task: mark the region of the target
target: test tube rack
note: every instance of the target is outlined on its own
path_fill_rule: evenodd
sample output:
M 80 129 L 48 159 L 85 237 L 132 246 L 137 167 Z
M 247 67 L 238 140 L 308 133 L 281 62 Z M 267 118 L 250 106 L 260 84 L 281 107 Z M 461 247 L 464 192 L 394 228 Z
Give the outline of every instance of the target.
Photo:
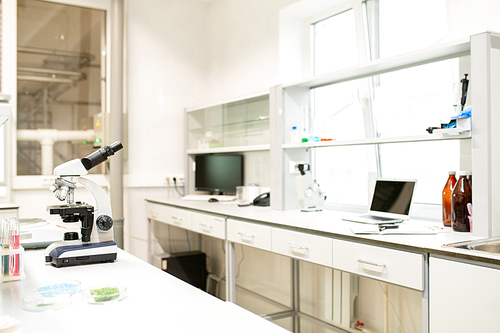
M 25 249 L 20 245 L 19 248 L 6 250 L 7 249 L 0 249 L 0 283 L 8 281 L 25 280 L 26 276 L 24 270 L 24 264 L 23 257 Z M 17 272 L 13 274 L 10 270 L 10 264 L 13 257 L 15 261 L 15 255 L 19 255 L 18 270 L 18 274 Z M 7 269 L 4 267 L 8 263 Z

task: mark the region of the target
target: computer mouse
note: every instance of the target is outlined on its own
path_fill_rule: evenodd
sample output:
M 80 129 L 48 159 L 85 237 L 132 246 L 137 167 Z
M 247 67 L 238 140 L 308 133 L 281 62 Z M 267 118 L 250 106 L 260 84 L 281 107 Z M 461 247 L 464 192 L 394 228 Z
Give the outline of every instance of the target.
M 212 202 L 217 202 L 220 201 L 216 198 L 211 198 L 207 201 Z

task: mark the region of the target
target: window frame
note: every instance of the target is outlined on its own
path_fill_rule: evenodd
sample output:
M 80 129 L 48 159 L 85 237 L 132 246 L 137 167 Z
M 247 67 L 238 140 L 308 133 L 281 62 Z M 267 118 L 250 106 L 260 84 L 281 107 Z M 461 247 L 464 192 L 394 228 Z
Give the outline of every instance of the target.
M 370 15 L 366 0 L 354 0 L 351 2 L 355 16 L 359 63 L 361 64 L 378 60 L 377 54 L 372 60 L 372 47 L 369 36 L 370 32 L 369 28 L 370 22 L 368 22 Z M 412 215 L 418 218 L 435 219 L 440 215 L 441 205 L 430 203 L 419 203 L 415 202 L 412 211 Z M 375 125 L 371 98 L 366 98 L 363 104 L 363 116 L 365 124 L 365 130 L 366 138 L 371 138 L 375 137 Z M 309 21 L 310 39 L 309 48 L 311 73 L 314 73 L 314 24 L 343 12 L 339 11 L 335 13 L 329 12 L 318 16 L 314 16 L 317 20 Z M 376 175 L 368 175 L 370 183 L 368 191 L 370 197 L 368 201 L 369 206 L 375 178 L 381 177 L 382 173 L 381 155 L 379 150 L 380 145 L 374 144 L 375 154 L 375 161 L 369 161 L 370 165 L 375 162 L 376 171 Z M 376 82 L 376 76 L 365 77 L 360 79 L 361 83 L 359 93 L 362 96 L 372 96 Z M 460 140 L 460 150 L 459 155 L 461 170 L 463 165 L 471 165 L 470 150 L 471 141 Z M 368 207 L 327 202 L 324 207 L 327 209 L 338 210 L 361 211 L 366 210 Z M 316 162 L 315 149 L 311 149 L 310 157 L 312 162 L 312 169 L 313 177 L 316 173 Z M 311 109 L 313 115 L 314 113 L 314 88 L 310 88 L 310 93 Z M 439 60 L 432 60 L 425 63 L 432 63 Z M 463 67 L 462 61 L 459 61 L 460 67 Z
M 111 22 L 112 0 L 40 0 L 40 1 L 100 10 L 105 11 L 105 33 L 101 41 L 105 44 L 104 52 L 101 55 L 101 72 L 107 79 L 101 80 L 102 112 L 110 114 L 111 106 L 111 62 L 113 50 L 111 46 L 112 33 Z M 11 99 L 12 111 L 11 123 L 6 131 L 10 142 L 6 142 L 6 160 L 11 159 L 8 163 L 9 165 L 6 171 L 6 178 L 9 179 L 7 191 L 9 201 L 12 190 L 46 189 L 52 181 L 52 177 L 45 175 L 28 175 L 30 176 L 17 175 L 17 137 L 16 139 L 17 102 L 14 97 Z M 15 44 L 7 59 L 2 64 L 2 70 L 8 66 L 14 69 L 7 78 L 2 78 L 2 83 L 8 78 L 9 83 L 14 82 L 13 88 L 8 93 L 12 96 L 17 96 L 17 18 L 17 2 L 14 0 L 14 4 L 8 8 L 3 7 L 4 11 L 4 16 L 11 15 L 14 19 L 10 21 L 8 27 L 11 31 L 15 31 L 14 36 Z M 109 187 L 109 181 L 105 174 L 88 175 L 100 186 L 105 187 Z M 2 5 L 11 2 L 3 0 Z M 2 49 L 3 56 L 6 49 Z

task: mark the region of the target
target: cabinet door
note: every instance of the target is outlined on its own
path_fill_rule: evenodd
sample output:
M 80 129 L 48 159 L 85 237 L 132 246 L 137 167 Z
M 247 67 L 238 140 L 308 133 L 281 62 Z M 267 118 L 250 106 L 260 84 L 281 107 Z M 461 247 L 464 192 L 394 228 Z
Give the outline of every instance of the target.
M 430 275 L 429 287 L 430 309 L 430 333 L 451 332 L 456 333 L 485 332 L 495 332 L 499 331 L 498 325 L 495 320 L 500 312 L 500 270 L 438 258 L 431 258 L 429 271 Z
M 225 239 L 226 236 L 225 229 L 226 231 L 225 218 L 220 216 L 208 214 L 193 212 L 192 215 L 192 230 L 204 234 L 209 235 L 216 238 Z

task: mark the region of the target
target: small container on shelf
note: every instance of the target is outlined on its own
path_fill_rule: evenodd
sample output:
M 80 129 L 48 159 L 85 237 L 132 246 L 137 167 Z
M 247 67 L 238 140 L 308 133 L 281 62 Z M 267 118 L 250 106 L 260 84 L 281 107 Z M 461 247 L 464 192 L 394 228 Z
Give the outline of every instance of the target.
M 300 134 L 298 128 L 295 126 L 293 126 L 290 133 L 290 143 L 296 144 L 301 142 Z

